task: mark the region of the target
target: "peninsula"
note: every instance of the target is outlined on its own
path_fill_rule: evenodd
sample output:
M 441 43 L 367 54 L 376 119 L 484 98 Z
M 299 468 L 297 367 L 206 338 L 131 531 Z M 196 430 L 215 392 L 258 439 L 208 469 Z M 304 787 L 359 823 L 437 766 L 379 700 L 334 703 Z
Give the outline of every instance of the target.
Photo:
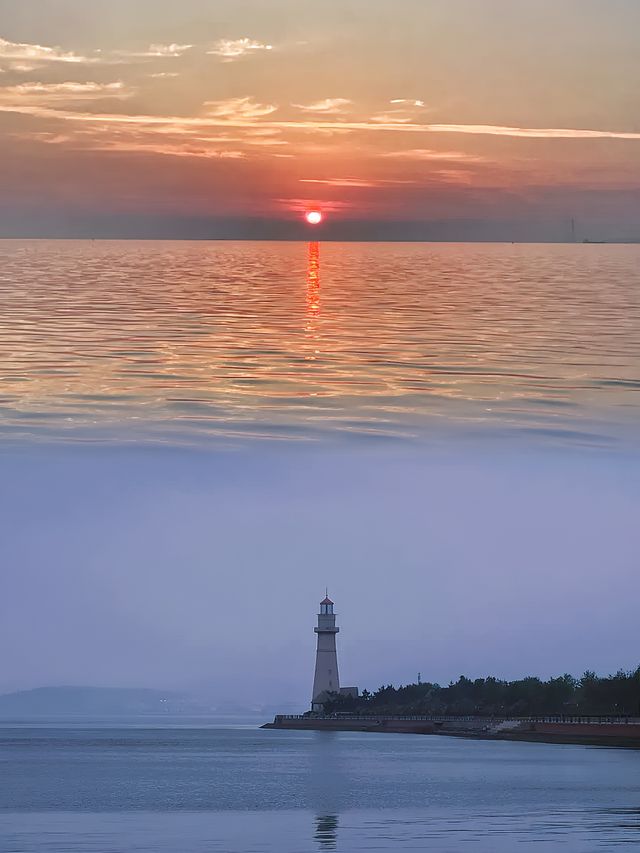
M 300 715 L 278 715 L 263 728 L 434 734 L 467 737 L 640 747 L 640 667 L 630 672 L 621 670 L 613 675 L 601 677 L 589 670 L 579 679 L 567 674 L 546 680 L 532 677 L 509 681 L 492 677 L 472 679 L 463 676 L 446 686 L 423 681 L 398 687 L 386 685 L 373 692 L 341 687 L 338 676 L 334 604 L 327 596 L 321 603 L 318 616 L 316 664 L 310 711 Z

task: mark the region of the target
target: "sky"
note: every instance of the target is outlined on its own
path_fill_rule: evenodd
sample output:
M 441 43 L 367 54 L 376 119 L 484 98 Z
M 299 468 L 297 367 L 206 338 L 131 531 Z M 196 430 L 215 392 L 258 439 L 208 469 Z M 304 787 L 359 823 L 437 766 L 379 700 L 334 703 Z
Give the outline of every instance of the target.
M 310 699 L 315 653 L 314 624 L 326 585 L 336 605 L 341 683 L 376 689 L 382 684 L 415 682 L 417 676 L 444 684 L 458 677 L 582 674 L 587 668 L 603 673 L 638 666 L 637 605 L 640 589 L 637 564 L 640 497 L 639 456 L 552 449 L 509 452 L 497 445 L 452 446 L 419 454 L 402 449 L 353 452 L 288 448 L 267 453 L 260 447 L 227 454 L 158 449 L 75 446 L 3 448 L 0 488 L 2 591 L 0 598 L 0 646 L 13 651 L 3 657 L 0 692 L 51 685 L 76 685 L 175 688 L 219 702 L 304 709 Z
M 327 218 L 318 233 L 325 239 L 479 239 L 568 240 L 574 218 L 577 239 L 640 239 L 640 54 L 637 49 L 640 14 L 638 0 L 370 0 L 181 0 L 116 0 L 93 4 L 82 0 L 0 0 L 0 236 L 115 237 L 306 237 L 303 210 L 318 206 Z
M 331 318 L 331 251 L 322 267 L 323 308 L 320 313 L 318 244 L 293 252 L 284 272 L 253 246 L 210 245 L 210 267 L 167 247 L 166 269 L 155 275 L 158 245 L 134 246 L 135 265 L 115 246 L 7 243 L 5 339 L 15 395 L 34 424 L 45 424 L 55 400 L 29 410 L 30 393 L 49 382 L 74 400 L 63 434 L 43 443 L 0 440 L 0 647 L 11 650 L 0 668 L 0 691 L 61 684 L 182 689 L 227 701 L 305 708 L 312 685 L 317 607 L 327 585 L 338 610 L 341 682 L 375 690 L 380 684 L 494 675 L 506 678 L 637 667 L 639 455 L 603 444 L 589 450 L 584 417 L 569 445 L 510 444 L 495 436 L 462 443 L 443 409 L 439 423 L 448 440 L 436 443 L 427 431 L 419 449 L 354 441 L 351 445 L 235 443 L 229 452 L 179 449 L 166 436 L 127 447 L 71 430 L 79 406 L 107 402 L 106 377 L 113 375 L 113 401 L 147 426 L 160 393 L 190 404 L 180 370 L 191 363 L 209 402 L 217 380 L 223 388 L 216 417 L 228 423 L 225 377 L 242 388 L 242 417 L 259 420 L 248 390 L 262 381 L 294 373 L 296 361 L 321 354 L 317 328 L 351 395 L 365 372 L 349 357 L 387 359 L 417 389 L 415 366 L 440 360 L 447 372 L 469 353 L 469 373 L 506 351 L 524 377 L 542 382 L 541 340 L 583 388 L 593 375 L 632 412 L 635 305 L 626 248 L 569 246 L 572 268 L 543 246 L 524 274 L 511 248 L 497 247 L 496 284 L 488 256 L 439 266 L 427 253 L 423 272 L 400 254 L 371 267 L 349 246 L 346 273 L 334 274 L 337 324 Z M 640 57 L 638 0 L 271 0 L 109 0 L 0 0 L 0 237 L 299 238 L 388 240 L 554 240 L 581 239 L 640 239 Z M 507 397 L 491 369 L 486 392 L 499 408 Z M 325 224 L 311 233 L 302 214 L 312 207 L 325 213 Z M 131 366 L 147 396 L 126 396 Z M 450 385 L 463 401 L 471 393 L 453 371 Z M 361 425 L 385 415 L 373 399 Z M 407 286 L 408 299 L 393 299 L 393 277 Z M 109 370 L 96 373 L 96 353 L 108 351 Z M 289 400 L 292 415 L 300 395 L 315 393 L 308 381 Z M 545 298 L 545 287 L 557 281 L 565 299 Z M 428 295 L 424 312 L 412 289 Z M 398 345 L 382 347 L 386 328 Z

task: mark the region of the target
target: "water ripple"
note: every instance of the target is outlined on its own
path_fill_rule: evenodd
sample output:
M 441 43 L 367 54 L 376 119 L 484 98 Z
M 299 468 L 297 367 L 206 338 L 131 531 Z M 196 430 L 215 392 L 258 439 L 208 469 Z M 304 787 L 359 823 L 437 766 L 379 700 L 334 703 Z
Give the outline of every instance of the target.
M 179 243 L 0 241 L 0 435 L 8 438 L 196 442 L 242 437 L 323 440 L 348 434 L 405 440 L 444 435 L 455 429 L 558 442 L 602 446 L 635 439 L 640 394 L 640 246 L 536 246 L 386 244 Z

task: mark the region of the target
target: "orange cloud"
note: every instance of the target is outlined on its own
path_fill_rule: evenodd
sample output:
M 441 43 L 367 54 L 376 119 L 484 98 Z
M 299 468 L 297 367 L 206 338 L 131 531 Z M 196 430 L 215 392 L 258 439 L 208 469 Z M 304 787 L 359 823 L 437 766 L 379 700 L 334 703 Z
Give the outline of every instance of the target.
M 257 51 L 269 51 L 273 50 L 273 46 L 247 37 L 233 40 L 231 39 L 220 39 L 206 52 L 210 55 L 215 55 L 220 57 L 227 61 L 232 61 L 243 57 Z
M 327 98 L 320 101 L 305 105 L 301 104 L 292 104 L 292 106 L 302 111 L 310 113 L 337 114 L 345 113 L 345 107 L 349 106 L 352 102 L 344 98 Z
M 607 139 L 640 140 L 640 132 L 580 129 L 524 128 L 502 126 L 425 124 L 371 121 L 273 120 L 264 121 L 264 117 L 277 111 L 277 105 L 255 103 L 248 97 L 208 102 L 204 103 L 205 113 L 192 117 L 139 114 L 85 113 L 58 110 L 53 108 L 31 108 L 17 102 L 0 104 L 0 111 L 22 113 L 66 121 L 89 122 L 108 124 L 165 125 L 201 128 L 211 126 L 253 127 L 258 126 L 281 129 L 346 132 L 350 131 L 416 133 L 453 133 L 547 139 Z
M 174 43 L 170 44 L 151 44 L 148 49 L 139 51 L 116 51 L 115 55 L 129 58 L 174 58 L 182 56 L 193 48 L 193 44 L 179 44 Z
M 57 100 L 70 101 L 93 99 L 100 97 L 112 97 L 125 98 L 129 97 L 134 93 L 121 81 L 109 83 L 83 82 L 71 82 L 53 83 L 33 82 L 0 88 L 0 98 L 31 100 L 48 102 Z
M 276 105 L 255 103 L 250 97 L 242 97 L 223 100 L 205 102 L 204 108 L 208 119 L 219 119 L 228 123 L 233 122 L 250 122 L 275 112 L 278 109 Z
M 300 183 L 318 184 L 336 187 L 353 188 L 374 188 L 379 186 L 411 184 L 415 182 L 411 180 L 380 179 L 372 180 L 353 178 L 333 178 L 329 179 L 300 179 Z
M 433 124 L 425 127 L 431 132 L 442 133 L 459 133 L 477 135 L 486 135 L 531 138 L 556 139 L 640 139 L 640 132 L 632 132 L 601 130 L 560 128 L 534 128 L 503 126 L 485 125 L 447 124 Z
M 416 107 L 425 107 L 425 102 L 421 100 L 405 99 L 393 99 L 388 103 L 395 105 L 401 104 Z
M 389 158 L 412 160 L 435 161 L 445 161 L 486 162 L 486 158 L 478 155 L 457 151 L 441 151 L 430 149 L 408 149 L 398 151 L 384 152 L 378 156 Z
M 27 72 L 51 63 L 63 63 L 77 65 L 122 64 L 130 60 L 147 59 L 178 58 L 194 47 L 190 44 L 153 44 L 142 50 L 119 50 L 107 51 L 97 50 L 87 54 L 81 54 L 65 50 L 58 46 L 46 46 L 37 44 L 13 42 L 0 37 L 0 59 L 11 60 L 11 70 Z
M 14 60 L 21 60 L 45 62 L 57 62 L 78 64 L 93 61 L 86 57 L 78 55 L 72 52 L 66 51 L 59 47 L 51 47 L 35 44 L 12 42 L 0 37 L 0 58 Z

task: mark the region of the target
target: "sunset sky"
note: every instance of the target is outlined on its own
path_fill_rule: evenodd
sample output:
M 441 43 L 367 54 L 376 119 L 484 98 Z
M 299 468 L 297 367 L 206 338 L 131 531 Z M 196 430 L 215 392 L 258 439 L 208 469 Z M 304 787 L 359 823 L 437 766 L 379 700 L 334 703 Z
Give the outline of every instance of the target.
M 0 0 L 0 236 L 219 236 L 298 237 L 309 232 L 301 220 L 304 209 L 317 205 L 328 215 L 322 236 L 354 238 L 519 239 L 570 239 L 573 217 L 579 238 L 640 239 L 640 51 L 640 4 L 635 0 L 329 0 L 135 0 L 88 3 L 84 0 Z

